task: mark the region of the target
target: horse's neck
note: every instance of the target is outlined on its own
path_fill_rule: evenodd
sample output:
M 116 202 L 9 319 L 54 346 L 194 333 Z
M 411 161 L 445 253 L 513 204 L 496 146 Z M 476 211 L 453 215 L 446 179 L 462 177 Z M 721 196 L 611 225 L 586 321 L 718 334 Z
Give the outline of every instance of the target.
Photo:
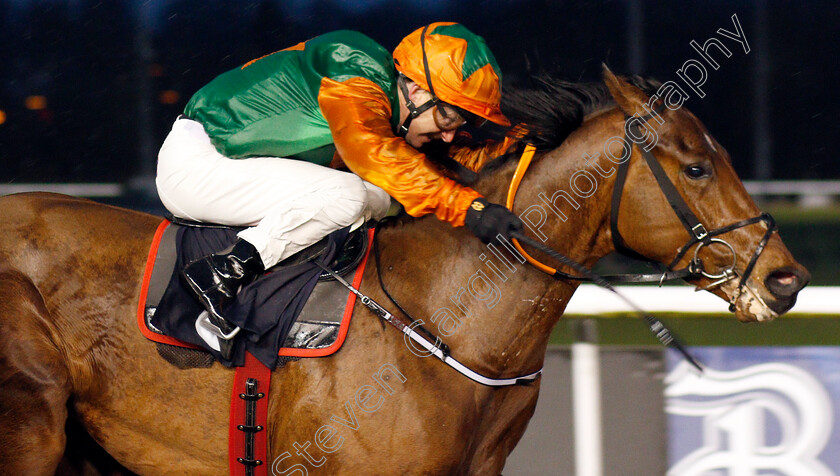
M 500 243 L 483 245 L 462 228 L 454 228 L 432 219 L 425 219 L 399 230 L 391 240 L 400 251 L 390 255 L 399 263 L 394 272 L 402 277 L 398 285 L 393 279 L 394 295 L 413 296 L 412 307 L 425 322 L 427 327 L 452 348 L 453 355 L 478 371 L 490 376 L 509 376 L 534 370 L 541 366 L 551 330 L 561 315 L 577 284 L 556 280 L 527 264 L 522 264 Z M 607 227 L 612 180 L 599 177 L 598 190 L 586 199 L 577 198 L 579 209 L 562 206 L 566 216 L 565 222 L 552 212 L 539 196 L 552 197 L 557 190 L 570 191 L 569 179 L 579 170 L 589 170 L 583 153 L 594 155 L 603 141 L 587 138 L 595 130 L 585 125 L 559 148 L 537 159 L 523 180 L 515 202 L 515 211 L 520 214 L 532 205 L 540 205 L 547 216 L 541 231 L 548 235 L 547 244 L 578 261 L 590 265 L 609 250 Z M 480 181 L 476 188 L 493 202 L 503 203 L 516 164 L 511 162 Z M 405 256 L 408 243 L 412 252 L 411 258 Z M 391 263 L 385 258 L 383 264 L 387 270 Z
M 622 135 L 620 115 L 614 105 L 596 111 L 587 116 L 582 126 L 576 130 L 557 148 L 534 158 L 519 187 L 514 204 L 514 211 L 531 223 L 539 222 L 541 213 L 545 213 L 545 220 L 538 230 L 528 227 L 527 232 L 544 240 L 546 244 L 581 263 L 590 266 L 612 250 L 609 220 L 616 165 L 604 157 L 604 148 L 610 137 Z M 480 181 L 475 188 L 493 202 L 505 204 L 517 161 L 511 161 L 496 173 Z M 592 185 L 594 190 L 584 190 Z

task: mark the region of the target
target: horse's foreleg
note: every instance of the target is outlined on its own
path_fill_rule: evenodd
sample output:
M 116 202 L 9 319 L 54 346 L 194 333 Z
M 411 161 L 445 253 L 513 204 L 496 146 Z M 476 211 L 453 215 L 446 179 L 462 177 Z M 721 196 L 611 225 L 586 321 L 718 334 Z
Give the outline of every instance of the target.
M 63 453 L 66 440 L 64 429 L 67 412 L 66 404 L 70 393 L 69 373 L 54 339 L 54 333 L 44 301 L 32 281 L 17 271 L 0 272 L 0 413 L 3 428 L 0 432 L 0 474 L 19 475 L 49 475 L 54 473 Z
M 526 387 L 515 387 L 502 390 L 506 392 L 493 416 L 485 419 L 486 424 L 478 430 L 477 434 L 482 435 L 466 474 L 495 476 L 500 475 L 508 456 L 521 438 L 535 410 L 539 388 L 539 383 Z

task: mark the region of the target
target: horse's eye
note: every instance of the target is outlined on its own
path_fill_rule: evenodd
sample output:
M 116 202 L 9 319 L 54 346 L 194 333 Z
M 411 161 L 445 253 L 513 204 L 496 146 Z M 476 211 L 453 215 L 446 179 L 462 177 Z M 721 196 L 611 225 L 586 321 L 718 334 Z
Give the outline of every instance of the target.
M 710 175 L 709 171 L 703 166 L 695 164 L 695 165 L 688 166 L 685 170 L 687 176 L 692 179 L 699 179 Z

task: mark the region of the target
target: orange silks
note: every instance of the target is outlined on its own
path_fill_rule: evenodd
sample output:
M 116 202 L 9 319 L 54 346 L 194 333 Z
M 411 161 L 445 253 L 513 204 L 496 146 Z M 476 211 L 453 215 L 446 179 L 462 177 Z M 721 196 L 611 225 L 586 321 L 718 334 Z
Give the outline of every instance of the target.
M 424 154 L 412 147 L 403 139 L 394 135 L 390 121 L 392 110 L 387 95 L 371 81 L 360 77 L 356 77 L 340 82 L 325 77 L 322 81 L 318 99 L 321 110 L 329 125 L 337 151 L 349 169 L 364 179 L 380 187 L 402 204 L 410 215 L 417 217 L 433 213 L 440 219 L 456 226 L 463 225 L 466 210 L 472 201 L 482 195 L 472 189 L 443 176 Z M 464 153 L 462 158 L 475 164 L 487 160 L 480 154 Z

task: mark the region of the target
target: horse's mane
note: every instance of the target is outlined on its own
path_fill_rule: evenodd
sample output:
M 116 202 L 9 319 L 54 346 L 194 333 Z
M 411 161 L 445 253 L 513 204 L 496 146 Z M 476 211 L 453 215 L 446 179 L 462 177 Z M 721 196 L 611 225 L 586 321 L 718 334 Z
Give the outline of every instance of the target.
M 605 84 L 601 82 L 593 83 L 577 83 L 561 80 L 545 74 L 530 77 L 530 86 L 516 86 L 506 89 L 502 97 L 502 110 L 515 126 L 512 132 L 519 140 L 519 147 L 515 147 L 506 154 L 487 164 L 481 172 L 487 172 L 495 169 L 521 150 L 522 144 L 533 144 L 539 152 L 556 148 L 575 130 L 580 127 L 585 116 L 596 110 L 612 105 L 614 101 Z M 622 78 L 651 96 L 662 84 L 655 79 L 633 76 Z

